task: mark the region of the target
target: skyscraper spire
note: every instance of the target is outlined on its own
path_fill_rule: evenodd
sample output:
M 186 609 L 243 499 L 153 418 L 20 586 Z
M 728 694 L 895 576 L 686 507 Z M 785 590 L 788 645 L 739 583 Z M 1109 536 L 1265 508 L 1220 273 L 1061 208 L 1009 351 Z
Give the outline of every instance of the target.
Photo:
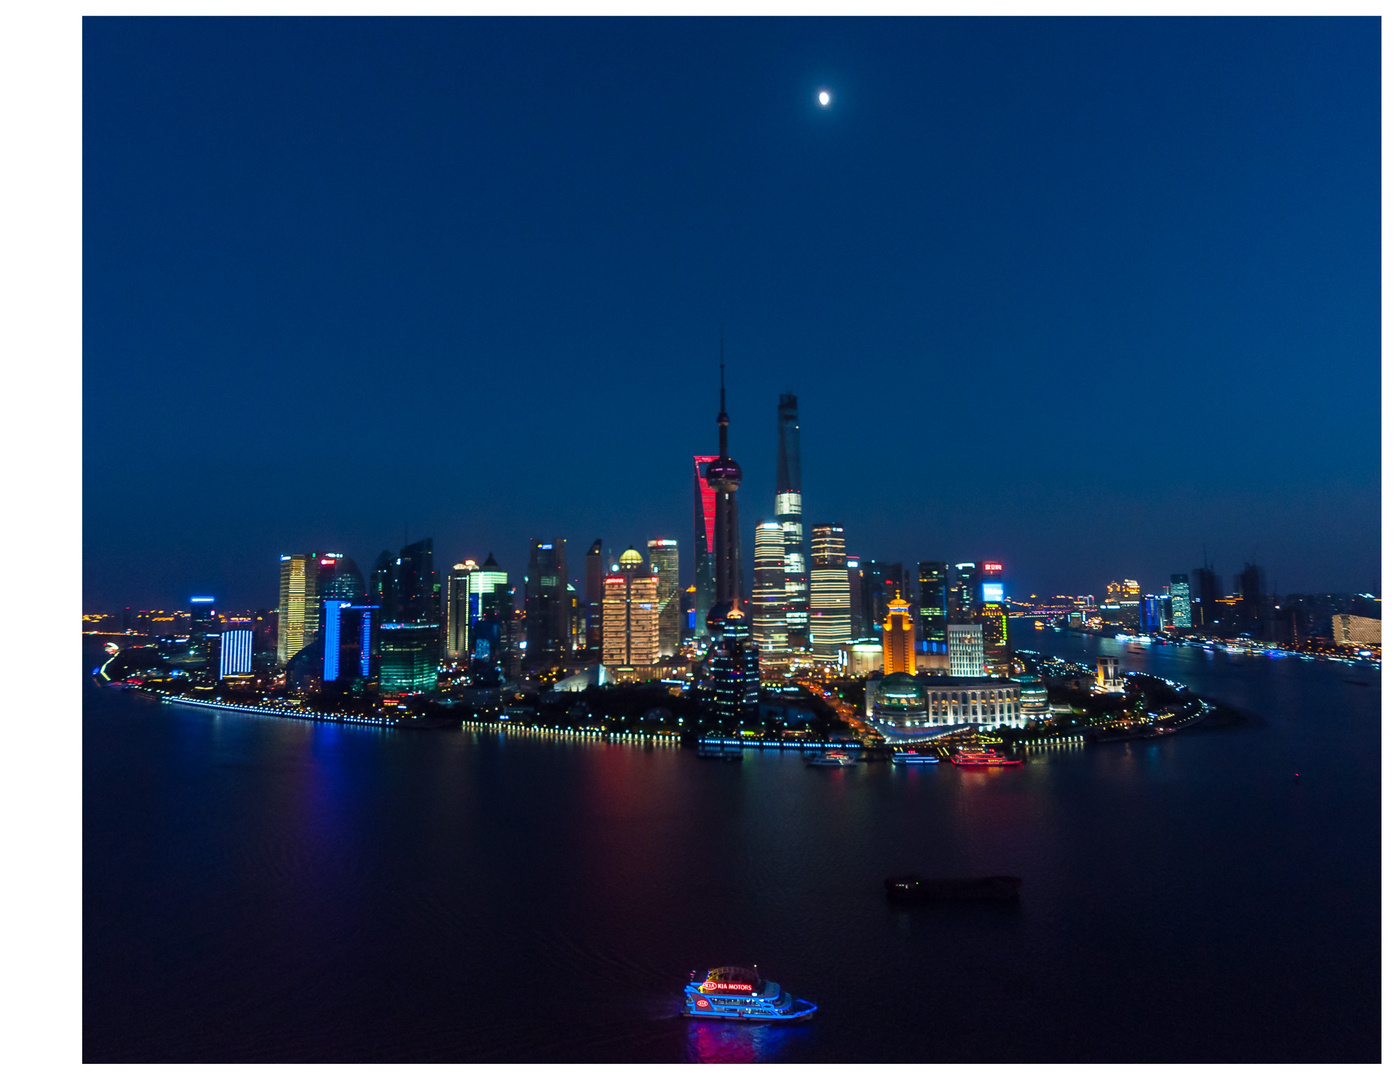
M 727 429 L 729 421 L 726 411 L 725 367 L 724 356 L 724 342 L 722 332 L 720 338 L 720 408 L 717 420 L 719 427 L 719 455 L 721 459 L 727 456 Z
M 708 466 L 705 473 L 706 481 L 715 494 L 714 557 L 716 603 L 710 614 L 716 612 L 721 619 L 741 593 L 739 572 L 736 493 L 742 478 L 741 468 L 728 454 L 727 438 L 729 419 L 726 412 L 726 388 L 723 338 L 721 334 L 720 343 L 720 411 L 717 419 L 719 430 L 719 455 Z

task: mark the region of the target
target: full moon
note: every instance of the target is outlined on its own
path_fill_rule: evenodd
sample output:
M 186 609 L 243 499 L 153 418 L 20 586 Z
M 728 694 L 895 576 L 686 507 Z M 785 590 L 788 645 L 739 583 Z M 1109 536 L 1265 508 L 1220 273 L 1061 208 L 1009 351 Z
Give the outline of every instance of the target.
M 828 107 L 830 100 L 830 96 L 829 91 L 821 90 L 818 95 L 819 104 L 823 107 Z

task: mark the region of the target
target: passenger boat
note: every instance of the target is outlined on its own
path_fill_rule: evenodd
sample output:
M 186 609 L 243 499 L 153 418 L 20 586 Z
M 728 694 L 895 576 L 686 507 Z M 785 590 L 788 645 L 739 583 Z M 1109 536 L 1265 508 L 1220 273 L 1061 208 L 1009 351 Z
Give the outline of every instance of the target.
M 807 757 L 806 764 L 813 766 L 836 767 L 852 766 L 858 763 L 847 752 L 839 750 L 833 750 L 827 752 L 814 754 Z
M 902 903 L 926 903 L 944 901 L 1001 900 L 1017 900 L 1021 881 L 1019 877 L 997 876 L 977 878 L 944 878 L 924 879 L 912 873 L 898 877 L 890 877 L 885 880 L 886 893 L 891 901 Z
M 926 751 L 908 750 L 904 751 L 894 750 L 892 757 L 893 762 L 897 764 L 938 764 L 941 759 L 933 751 Z
M 755 967 L 726 966 L 711 969 L 701 978 L 693 971 L 685 988 L 682 1015 L 697 1018 L 754 1022 L 785 1022 L 805 1019 L 815 1013 L 817 1006 L 813 1002 L 794 998 L 778 984 L 762 978 Z
M 990 749 L 973 749 L 969 750 L 963 748 L 950 758 L 952 763 L 960 767 L 1006 767 L 1023 765 L 1023 759 L 1006 758 L 996 750 Z

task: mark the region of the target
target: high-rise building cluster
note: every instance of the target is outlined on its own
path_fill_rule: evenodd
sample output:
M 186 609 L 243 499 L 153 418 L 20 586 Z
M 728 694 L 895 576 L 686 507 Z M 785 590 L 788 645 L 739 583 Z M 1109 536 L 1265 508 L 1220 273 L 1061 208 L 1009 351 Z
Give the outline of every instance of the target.
M 1004 565 L 995 560 L 893 562 L 856 555 L 840 521 L 805 521 L 798 397 L 784 392 L 777 399 L 776 481 L 771 512 L 752 524 L 752 561 L 744 561 L 738 498 L 744 472 L 730 452 L 724 350 L 720 342 L 716 453 L 695 454 L 686 463 L 693 496 L 693 579 L 682 581 L 680 539 L 654 536 L 627 546 L 614 558 L 601 537 L 588 546 L 575 582 L 565 537 L 533 538 L 517 585 L 490 553 L 453 562 L 442 579 L 429 537 L 380 554 L 366 577 L 345 553 L 313 551 L 280 556 L 277 609 L 239 623 L 218 619 L 212 596 L 192 597 L 186 618 L 190 637 L 207 656 L 205 680 L 247 680 L 275 654 L 277 677 L 290 692 L 355 693 L 371 689 L 388 699 L 493 687 L 502 693 L 523 678 L 545 685 L 664 679 L 701 689 L 716 716 L 736 722 L 752 716 L 764 673 L 775 681 L 800 670 L 871 677 L 867 705 L 875 721 L 907 733 L 982 716 L 1018 722 L 1021 699 L 1039 709 L 1042 689 L 1015 670 Z M 1246 563 L 1227 594 L 1208 559 L 1151 592 L 1129 577 L 1109 582 L 1102 595 L 1017 603 L 1017 615 L 1051 616 L 1072 627 L 1214 636 L 1239 634 L 1298 643 L 1320 634 L 1356 647 L 1379 643 L 1377 600 L 1270 595 L 1255 559 Z M 180 613 L 138 612 L 125 620 L 157 634 Z

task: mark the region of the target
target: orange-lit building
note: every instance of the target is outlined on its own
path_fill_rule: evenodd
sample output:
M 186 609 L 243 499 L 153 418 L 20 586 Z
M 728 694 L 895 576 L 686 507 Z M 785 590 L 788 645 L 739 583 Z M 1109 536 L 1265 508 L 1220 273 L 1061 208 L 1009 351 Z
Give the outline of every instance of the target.
M 915 637 L 910 612 L 910 602 L 901 598 L 901 591 L 895 591 L 895 601 L 889 602 L 887 617 L 883 624 L 883 655 L 885 676 L 900 672 L 911 675 L 916 674 Z
M 644 572 L 644 560 L 636 549 L 628 549 L 621 556 L 617 570 L 603 578 L 603 606 L 602 662 L 609 667 L 647 667 L 657 664 L 660 655 L 659 610 L 659 575 Z

